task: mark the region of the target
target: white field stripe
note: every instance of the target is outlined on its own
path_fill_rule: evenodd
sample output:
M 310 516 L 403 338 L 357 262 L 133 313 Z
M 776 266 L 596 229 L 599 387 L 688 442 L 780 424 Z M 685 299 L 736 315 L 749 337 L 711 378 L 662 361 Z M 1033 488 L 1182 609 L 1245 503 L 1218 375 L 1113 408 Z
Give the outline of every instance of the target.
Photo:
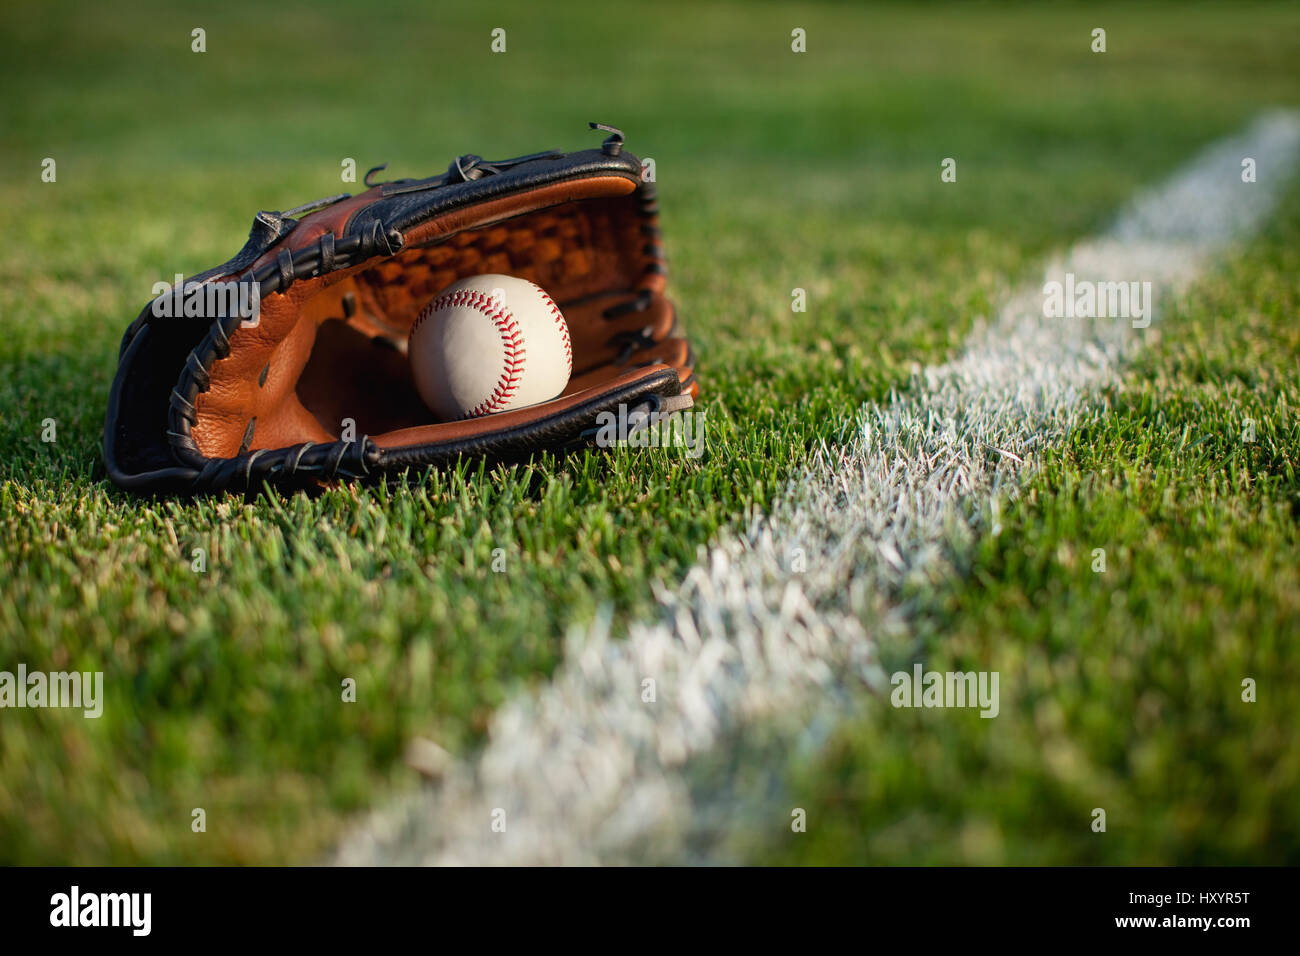
M 862 409 L 846 442 L 822 450 L 785 502 L 742 534 L 713 545 L 675 594 L 661 593 L 662 620 L 633 626 L 624 640 L 611 640 L 606 623 L 570 637 L 565 661 L 547 687 L 507 703 L 495 716 L 478 763 L 453 765 L 441 783 L 377 814 L 344 844 L 336 861 L 347 864 L 480 864 L 728 861 L 762 812 L 765 827 L 789 828 L 789 811 L 762 780 L 761 760 L 822 735 L 865 687 L 887 688 L 872 635 L 909 625 L 903 586 L 948 580 L 980 532 L 996 531 L 997 503 L 1013 493 L 1043 445 L 1058 441 L 1090 411 L 1087 399 L 1114 376 L 1125 349 L 1141 339 L 1126 320 L 1044 319 L 1041 287 L 1017 295 L 956 360 L 917 374 L 907 396 Z M 1104 237 L 1077 246 L 1047 270 L 1046 282 L 1072 271 L 1078 280 L 1153 282 L 1157 304 L 1197 276 L 1228 243 L 1253 231 L 1273 206 L 1300 157 L 1300 122 L 1294 114 L 1275 114 L 1205 152 L 1162 186 L 1139 197 Z M 1241 182 L 1242 158 L 1257 160 L 1259 182 Z M 642 680 L 657 683 L 657 703 L 642 702 Z M 788 571 L 796 548 L 807 558 L 806 573 Z M 491 828 L 496 809 L 504 810 L 505 833 Z

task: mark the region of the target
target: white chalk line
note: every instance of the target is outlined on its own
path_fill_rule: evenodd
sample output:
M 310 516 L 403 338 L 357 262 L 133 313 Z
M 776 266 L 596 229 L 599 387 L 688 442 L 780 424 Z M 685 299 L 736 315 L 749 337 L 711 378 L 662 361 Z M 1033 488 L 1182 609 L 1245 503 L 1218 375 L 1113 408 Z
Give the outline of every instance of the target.
M 657 592 L 661 619 L 633 625 L 623 640 L 611 639 L 607 618 L 568 639 L 565 659 L 547 687 L 508 702 L 495 715 L 478 761 L 452 764 L 441 782 L 375 814 L 343 843 L 335 860 L 344 864 L 536 864 L 728 862 L 744 849 L 746 831 L 765 813 L 767 825 L 789 827 L 788 808 L 772 808 L 779 795 L 762 771 L 763 761 L 824 737 L 865 689 L 886 687 L 872 635 L 891 628 L 906 632 L 908 611 L 896 600 L 904 584 L 951 581 L 954 561 L 969 553 L 977 536 L 996 525 L 999 502 L 1014 494 L 1044 445 L 1058 442 L 1089 412 L 1088 399 L 1114 378 L 1126 351 L 1141 339 L 1128 320 L 1044 319 L 1042 288 L 1017 294 L 957 359 L 917 374 L 905 396 L 860 410 L 851 439 L 823 449 L 773 513 L 711 547 L 675 593 Z M 1152 281 L 1158 303 L 1194 281 L 1231 243 L 1255 231 L 1276 203 L 1300 158 L 1300 121 L 1294 113 L 1264 115 L 1243 133 L 1212 146 L 1160 187 L 1138 196 L 1104 236 L 1078 245 L 1048 267 L 1045 282 L 1072 271 L 1079 281 Z M 1258 183 L 1241 182 L 1244 157 L 1257 161 Z M 642 700 L 645 678 L 656 683 L 656 702 Z M 806 572 L 791 572 L 798 548 L 806 558 Z

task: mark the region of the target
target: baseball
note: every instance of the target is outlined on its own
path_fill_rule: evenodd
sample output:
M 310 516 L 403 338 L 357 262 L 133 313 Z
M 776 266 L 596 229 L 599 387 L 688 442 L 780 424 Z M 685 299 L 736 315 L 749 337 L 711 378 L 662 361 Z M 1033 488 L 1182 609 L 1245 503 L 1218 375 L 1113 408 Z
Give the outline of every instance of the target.
M 410 330 L 408 353 L 415 385 L 426 404 L 443 421 L 473 418 L 541 403 L 559 396 L 567 384 L 572 370 L 572 350 L 567 322 L 549 295 L 534 283 L 507 275 L 489 274 L 460 279 L 440 292 L 424 307 Z

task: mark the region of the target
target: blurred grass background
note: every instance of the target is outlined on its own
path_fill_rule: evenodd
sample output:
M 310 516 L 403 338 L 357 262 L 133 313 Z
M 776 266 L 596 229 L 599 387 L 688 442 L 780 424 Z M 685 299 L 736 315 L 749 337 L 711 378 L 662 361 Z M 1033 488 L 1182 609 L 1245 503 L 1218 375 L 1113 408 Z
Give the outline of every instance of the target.
M 1297 103 L 1300 11 L 1286 4 L 666 4 L 650 6 L 281 3 L 105 4 L 58 2 L 0 13 L 0 224 L 13 239 L 0 273 L 0 668 L 105 670 L 108 702 L 98 722 L 55 711 L 9 711 L 0 716 L 0 862 L 300 862 L 317 858 L 353 813 L 415 782 L 401 755 L 415 737 L 462 754 L 477 742 L 494 707 L 518 685 L 544 679 L 558 659 L 562 634 L 609 602 L 621 620 L 649 609 L 651 579 L 674 580 L 715 532 L 768 505 L 810 442 L 834 436 L 853 407 L 904 383 L 911 365 L 942 359 L 1047 252 L 1103 225 L 1123 199 L 1265 107 Z M 345 156 L 398 177 L 433 174 L 464 151 L 495 158 L 598 143 L 588 119 L 622 126 L 633 152 L 656 159 L 672 291 L 699 351 L 711 453 L 703 460 L 619 456 L 431 477 L 394 492 L 342 489 L 320 498 L 139 502 L 105 484 L 97 446 L 119 338 L 158 280 L 217 264 L 241 246 L 253 214 L 360 187 L 338 180 Z M 836 790 L 811 769 L 809 788 L 863 811 L 853 827 L 933 795 L 926 789 L 892 792 L 890 805 L 851 802 L 861 781 L 845 769 Z M 1047 770 L 1028 754 L 1017 768 L 1029 785 Z M 487 571 L 493 547 L 511 555 L 507 575 Z M 358 680 L 359 702 L 339 704 L 342 677 Z M 939 161 L 958 159 L 958 183 L 940 184 Z M 190 572 L 191 548 L 209 550 L 208 573 Z M 1108 29 L 1108 53 L 1088 51 L 1094 26 Z M 191 808 L 208 810 L 208 833 L 190 833 Z M 792 288 L 808 289 L 809 312 L 790 312 Z M 808 53 L 790 53 L 792 28 L 807 30 Z M 58 182 L 40 182 L 42 158 L 57 159 Z M 42 420 L 57 419 L 58 443 L 40 442 Z M 507 30 L 507 53 L 489 52 L 495 27 Z M 193 28 L 206 29 L 207 53 L 190 52 Z M 895 745 L 910 754 L 924 735 L 920 727 Z M 1038 640 L 1029 624 L 1007 640 Z

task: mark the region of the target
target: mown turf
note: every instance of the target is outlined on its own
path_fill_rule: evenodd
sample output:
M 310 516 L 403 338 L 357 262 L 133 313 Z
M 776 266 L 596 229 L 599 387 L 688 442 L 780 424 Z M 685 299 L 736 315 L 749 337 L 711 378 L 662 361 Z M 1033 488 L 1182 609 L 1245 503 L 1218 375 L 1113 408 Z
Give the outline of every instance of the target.
M 869 701 L 861 718 L 838 734 L 828 753 L 797 772 L 794 801 L 808 810 L 809 832 L 773 841 L 772 859 L 799 863 L 1244 864 L 1300 862 L 1300 757 L 1294 745 L 1295 714 L 1300 711 L 1300 328 L 1300 195 L 1297 191 L 1268 235 L 1180 301 L 1150 334 L 1145 353 L 1064 448 L 1050 451 L 1022 499 L 1001 516 L 1001 532 L 981 540 L 966 583 L 934 598 L 917 646 L 886 648 L 889 669 L 988 670 L 1000 673 L 1001 714 L 984 720 L 973 711 L 893 709 L 887 699 Z M 1106 811 L 1105 833 L 1092 831 L 1096 807 Z M 1246 680 L 1254 681 L 1255 702 L 1243 701 Z M 1096 549 L 1105 549 L 1105 571 L 1097 571 Z
M 416 736 L 461 753 L 474 745 L 494 707 L 518 685 L 547 678 L 567 630 L 609 603 L 620 620 L 647 610 L 652 579 L 674 580 L 716 531 L 771 503 L 810 441 L 834 436 L 853 407 L 906 381 L 910 367 L 942 358 L 1047 251 L 1101 225 L 1126 196 L 1269 103 L 1293 102 L 1298 16 L 1284 7 L 1107 7 L 1110 53 L 1086 51 L 1096 8 L 677 5 L 633 11 L 604 4 L 494 8 L 397 3 L 380 15 L 317 2 L 179 12 L 162 5 L 52 4 L 6 13 L 0 35 L 0 225 L 11 238 L 0 282 L 0 668 L 104 670 L 108 700 L 100 721 L 49 710 L 0 713 L 0 862 L 264 862 L 313 860 L 352 813 L 413 782 L 401 754 Z M 97 446 L 120 333 L 158 280 L 218 263 L 239 247 L 253 213 L 337 192 L 342 158 L 404 176 L 432 173 L 466 150 L 494 157 L 594 143 L 587 119 L 622 124 L 632 149 L 656 159 L 672 288 L 699 351 L 710 451 L 700 462 L 660 452 L 423 477 L 391 493 L 345 488 L 320 498 L 139 502 L 105 484 Z M 788 52 L 792 27 L 808 29 L 809 53 Z M 489 30 L 508 29 L 508 53 L 489 53 Z M 939 183 L 939 161 L 958 158 L 958 183 Z M 208 53 L 189 52 L 193 27 L 207 29 Z M 339 702 L 344 677 L 358 681 L 358 703 Z M 40 182 L 40 161 L 57 159 L 58 182 Z M 208 811 L 207 833 L 190 832 L 192 808 Z M 790 312 L 793 288 L 808 290 L 808 312 Z M 507 572 L 489 570 L 493 548 L 506 551 Z M 57 443 L 40 441 L 44 419 L 56 419 Z M 207 572 L 191 571 L 193 548 L 207 551 Z

